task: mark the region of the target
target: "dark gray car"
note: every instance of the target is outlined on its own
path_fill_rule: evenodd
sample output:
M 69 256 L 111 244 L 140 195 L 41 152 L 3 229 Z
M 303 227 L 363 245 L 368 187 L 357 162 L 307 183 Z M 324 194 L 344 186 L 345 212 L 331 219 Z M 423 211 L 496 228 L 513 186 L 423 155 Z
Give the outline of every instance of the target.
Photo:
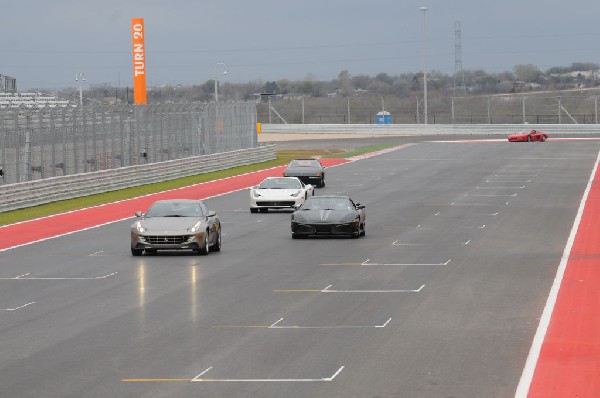
M 208 206 L 201 200 L 176 199 L 174 200 L 161 200 L 154 203 L 144 215 L 141 211 L 135 212 L 138 219 L 131 227 L 131 252 L 133 256 L 140 256 L 144 251 L 148 254 L 154 254 L 159 250 L 172 250 L 189 249 L 202 254 L 207 254 L 211 251 L 217 252 L 221 250 L 221 224 L 216 212 L 209 210 Z
M 348 196 L 340 196 L 329 195 L 325 196 L 317 196 L 309 197 L 300 208 L 293 213 L 291 217 L 291 224 L 292 238 L 325 235 L 333 236 L 338 235 L 344 235 L 358 238 L 366 234 L 365 221 L 366 217 L 365 210 L 365 206 L 358 203 L 354 203 Z
M 306 184 L 311 184 L 317 187 L 325 187 L 325 167 L 316 159 L 297 159 L 291 161 L 282 174 L 286 177 L 297 177 Z

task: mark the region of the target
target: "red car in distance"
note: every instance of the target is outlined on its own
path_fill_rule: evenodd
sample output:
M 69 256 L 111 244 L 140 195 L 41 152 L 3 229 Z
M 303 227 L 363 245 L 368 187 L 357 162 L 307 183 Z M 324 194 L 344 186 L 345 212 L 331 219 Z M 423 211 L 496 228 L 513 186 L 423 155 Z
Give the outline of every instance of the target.
M 531 130 L 530 132 L 521 132 L 509 135 L 507 140 L 510 142 L 528 142 L 535 141 L 544 142 L 549 138 L 547 133 L 535 130 Z

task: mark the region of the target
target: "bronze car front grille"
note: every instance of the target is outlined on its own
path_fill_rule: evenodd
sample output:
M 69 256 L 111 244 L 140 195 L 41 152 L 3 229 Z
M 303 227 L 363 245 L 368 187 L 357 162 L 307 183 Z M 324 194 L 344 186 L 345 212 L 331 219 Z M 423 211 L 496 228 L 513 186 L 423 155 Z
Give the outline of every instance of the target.
M 166 236 L 144 236 L 147 243 L 156 245 L 165 244 L 170 245 L 179 244 L 183 244 L 188 240 L 189 236 L 185 235 L 170 235 Z

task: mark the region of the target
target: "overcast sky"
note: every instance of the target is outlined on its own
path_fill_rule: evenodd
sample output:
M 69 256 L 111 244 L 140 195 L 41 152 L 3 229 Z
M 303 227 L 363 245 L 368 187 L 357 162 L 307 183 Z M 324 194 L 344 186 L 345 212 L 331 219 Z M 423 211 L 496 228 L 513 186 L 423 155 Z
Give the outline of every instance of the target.
M 77 72 L 84 73 L 89 85 L 106 83 L 121 87 L 132 85 L 131 18 L 145 18 L 147 69 L 147 84 L 201 84 L 215 77 L 217 63 L 225 63 L 227 72 L 226 80 L 237 84 L 252 81 L 299 80 L 309 77 L 319 80 L 333 80 L 344 69 L 353 76 L 364 74 L 373 76 L 382 72 L 392 75 L 422 71 L 424 62 L 424 14 L 419 8 L 426 5 L 428 69 L 453 74 L 455 66 L 455 22 L 459 20 L 462 28 L 462 65 L 465 70 L 482 69 L 491 73 L 511 71 L 516 64 L 533 64 L 544 70 L 554 66 L 568 66 L 575 62 L 591 62 L 600 64 L 600 0 L 422 0 L 73 0 L 0 0 L 2 51 L 0 59 L 0 73 L 16 78 L 19 91 L 35 88 L 50 89 L 76 86 L 74 79 Z

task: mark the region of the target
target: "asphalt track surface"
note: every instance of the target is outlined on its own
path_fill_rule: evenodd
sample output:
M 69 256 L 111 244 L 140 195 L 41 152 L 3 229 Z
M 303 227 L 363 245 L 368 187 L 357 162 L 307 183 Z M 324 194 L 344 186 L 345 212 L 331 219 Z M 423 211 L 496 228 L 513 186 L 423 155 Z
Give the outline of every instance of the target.
M 543 143 L 421 143 L 327 168 L 326 185 L 317 194 L 344 194 L 367 206 L 367 236 L 359 239 L 331 238 L 291 240 L 288 211 L 249 214 L 248 191 L 223 182 L 223 195 L 203 184 L 209 206 L 220 214 L 224 235 L 222 252 L 203 256 L 177 252 L 132 258 L 129 251 L 129 219 L 1 251 L 0 260 L 0 396 L 23 397 L 514 397 L 535 337 L 600 150 L 600 141 L 550 141 Z M 588 240 L 588 251 L 576 258 L 598 267 L 597 245 Z M 597 354 L 597 338 L 580 334 L 582 346 Z M 598 368 L 598 358 L 593 356 L 585 369 L 593 375 Z M 124 202 L 113 207 L 115 214 L 137 203 Z M 564 346 L 541 352 L 541 357 L 557 355 Z M 138 202 L 141 211 L 152 198 L 142 198 Z M 101 207 L 98 212 L 106 214 L 112 207 Z M 545 396 L 542 388 L 531 396 Z M 2 240 L 10 239 L 4 227 Z

